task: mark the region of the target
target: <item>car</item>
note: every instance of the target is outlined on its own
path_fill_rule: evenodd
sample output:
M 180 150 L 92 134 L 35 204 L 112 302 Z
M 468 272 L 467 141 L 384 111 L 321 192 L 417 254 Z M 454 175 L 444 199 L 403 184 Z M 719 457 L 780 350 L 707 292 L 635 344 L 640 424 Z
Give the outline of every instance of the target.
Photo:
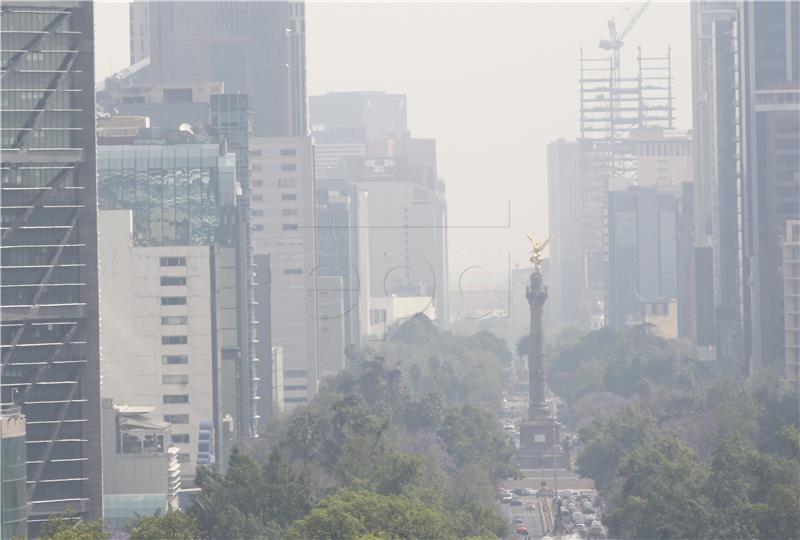
M 512 506 L 522 506 L 523 503 L 522 500 L 516 497 L 514 497 L 510 500 L 509 504 Z
M 512 524 L 517 525 L 523 524 L 524 522 L 523 518 L 520 516 L 515 516 L 517 515 L 513 516 L 512 517 Z
M 513 499 L 513 497 L 509 494 L 504 494 L 501 498 L 500 500 L 501 504 L 510 504 Z
M 597 519 L 596 515 L 592 513 L 588 513 L 590 514 L 584 514 L 584 522 L 588 525 Z
M 523 492 L 522 495 L 527 496 L 532 496 L 536 494 L 536 493 L 533 489 L 529 488 L 523 488 Z
M 518 534 L 527 536 L 529 534 L 528 531 L 527 527 L 523 525 L 521 525 L 516 528 L 516 533 Z
M 525 506 L 526 510 L 527 510 L 531 511 L 536 509 L 536 507 L 534 503 L 529 503 Z
M 585 532 L 586 530 L 586 528 L 584 524 L 582 523 L 578 523 L 574 525 L 574 530 L 579 533 L 581 532 Z
M 513 494 L 519 496 L 525 495 L 524 494 L 524 488 L 514 488 L 512 491 Z

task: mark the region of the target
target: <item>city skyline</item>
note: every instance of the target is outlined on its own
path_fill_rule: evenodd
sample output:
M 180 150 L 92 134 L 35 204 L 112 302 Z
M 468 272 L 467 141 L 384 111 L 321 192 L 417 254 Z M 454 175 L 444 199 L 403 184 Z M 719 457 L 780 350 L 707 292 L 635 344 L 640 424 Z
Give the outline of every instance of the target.
M 540 2 L 497 4 L 479 3 L 363 3 L 311 2 L 307 3 L 308 96 L 337 91 L 385 91 L 405 94 L 409 102 L 409 122 L 416 136 L 436 138 L 440 175 L 447 184 L 451 289 L 456 289 L 463 271 L 475 266 L 485 267 L 487 272 L 467 271 L 463 281 L 467 288 L 508 288 L 510 269 L 525 265 L 525 232 L 547 234 L 546 145 L 557 138 L 574 138 L 578 131 L 578 59 L 581 46 L 587 55 L 601 56 L 598 42 L 607 36 L 606 20 L 616 16 L 621 25 L 631 17 L 638 3 L 568 3 Z M 624 69 L 633 69 L 638 44 L 647 53 L 660 56 L 672 47 L 677 128 L 691 128 L 691 44 L 674 30 L 689 25 L 689 5 L 681 2 L 656 2 L 651 4 L 628 36 L 622 56 Z M 109 28 L 100 28 L 98 71 L 106 76 L 128 65 L 127 4 L 99 3 L 97 17 L 107 17 Z M 484 207 L 499 212 L 497 219 L 479 219 L 475 211 Z M 495 28 L 493 40 L 479 39 L 485 27 Z M 437 36 L 446 23 L 449 39 L 442 41 Z M 437 66 L 447 63 L 453 67 L 445 73 L 437 73 Z M 403 37 L 413 28 L 414 42 L 405 42 Z M 554 52 L 543 57 L 535 53 L 552 48 Z M 552 24 L 562 28 L 557 34 L 550 29 Z M 465 125 L 464 113 L 473 119 Z M 361 24 L 347 25 L 356 18 Z M 491 139 L 479 134 L 492 133 Z M 553 92 L 554 88 L 571 90 Z

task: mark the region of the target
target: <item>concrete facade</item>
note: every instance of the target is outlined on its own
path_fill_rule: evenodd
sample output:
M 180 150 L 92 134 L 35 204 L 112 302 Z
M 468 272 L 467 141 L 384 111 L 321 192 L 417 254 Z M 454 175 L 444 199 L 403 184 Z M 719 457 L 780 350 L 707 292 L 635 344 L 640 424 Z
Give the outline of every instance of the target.
M 182 479 L 187 486 L 193 483 L 198 451 L 198 432 L 203 421 L 219 422 L 220 385 L 222 378 L 220 341 L 217 334 L 225 331 L 225 320 L 235 316 L 235 311 L 216 304 L 216 288 L 225 285 L 216 281 L 216 248 L 207 245 L 142 247 L 134 245 L 132 238 L 132 219 L 130 210 L 104 210 L 100 212 L 101 233 L 100 237 L 101 285 L 103 300 L 101 307 L 103 356 L 102 361 L 102 395 L 122 404 L 134 404 L 152 407 L 155 415 L 172 425 L 172 439 L 179 450 L 178 459 L 182 466 Z
M 305 403 L 315 395 L 320 376 L 318 342 L 317 269 L 315 247 L 315 208 L 311 140 L 307 137 L 255 137 L 250 139 L 251 173 L 251 212 L 253 249 L 255 254 L 269 254 L 271 274 L 272 346 L 282 348 L 283 354 L 285 391 L 284 400 L 286 409 Z

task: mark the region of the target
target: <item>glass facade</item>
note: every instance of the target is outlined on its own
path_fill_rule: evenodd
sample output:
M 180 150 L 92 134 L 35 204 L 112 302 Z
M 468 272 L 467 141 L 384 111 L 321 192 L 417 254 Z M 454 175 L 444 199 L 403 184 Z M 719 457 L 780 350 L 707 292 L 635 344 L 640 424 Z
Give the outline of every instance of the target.
M 27 489 L 30 503 L 28 519 L 33 537 L 42 521 L 71 507 L 90 520 L 102 516 L 100 434 L 95 135 L 93 31 L 93 8 L 91 2 L 3 2 L 0 23 L 0 52 L 2 56 L 1 183 L 0 303 L 2 307 L 2 403 L 20 405 L 27 420 Z
M 235 156 L 231 154 L 220 155 L 220 144 L 197 144 L 143 145 L 114 145 L 98 147 L 99 205 L 101 209 L 133 209 L 133 231 L 135 242 L 141 246 L 180 245 L 231 244 L 235 187 Z

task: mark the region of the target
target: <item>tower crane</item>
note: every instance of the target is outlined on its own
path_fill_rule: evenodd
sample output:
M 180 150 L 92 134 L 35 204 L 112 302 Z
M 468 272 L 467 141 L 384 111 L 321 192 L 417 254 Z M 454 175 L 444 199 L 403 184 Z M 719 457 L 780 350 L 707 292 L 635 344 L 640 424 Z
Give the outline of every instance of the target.
M 607 23 L 609 32 L 609 38 L 600 40 L 599 48 L 612 51 L 612 78 L 615 89 L 619 87 L 620 73 L 620 50 L 624 44 L 624 39 L 640 18 L 649 5 L 653 2 L 648 0 L 641 3 L 631 18 L 620 33 L 617 32 L 616 23 L 614 18 L 609 19 Z

